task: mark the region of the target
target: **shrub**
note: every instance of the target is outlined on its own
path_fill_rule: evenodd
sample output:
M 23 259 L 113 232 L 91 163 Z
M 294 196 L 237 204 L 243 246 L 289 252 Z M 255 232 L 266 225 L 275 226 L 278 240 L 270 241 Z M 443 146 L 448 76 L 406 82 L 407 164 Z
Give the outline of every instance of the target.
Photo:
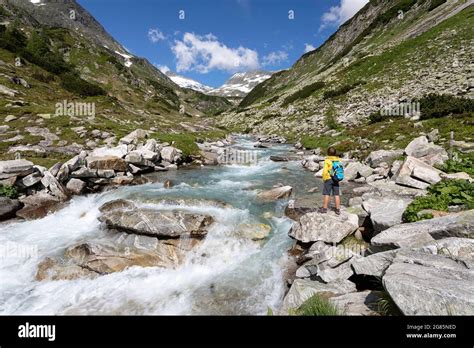
M 361 82 L 355 82 L 355 83 L 342 86 L 333 90 L 326 91 L 323 95 L 323 98 L 327 100 L 328 99 L 332 99 L 346 94 L 351 90 L 358 86 L 359 85 L 363 83 Z
M 125 70 L 125 66 L 121 63 L 119 61 L 117 58 L 111 55 L 109 55 L 106 60 L 108 62 L 112 64 L 116 67 L 119 72 L 123 72 L 121 71 Z
M 330 107 L 325 116 L 325 123 L 328 128 L 334 130 L 340 128 L 340 127 L 337 121 L 336 114 L 334 107 Z
M 430 209 L 440 211 L 448 211 L 448 207 L 454 205 L 465 205 L 467 209 L 474 209 L 474 183 L 471 183 L 467 180 L 446 180 L 433 185 L 428 188 L 428 195 L 423 197 L 419 197 L 410 203 L 403 214 L 403 222 L 412 222 L 432 218 L 432 214 L 425 214 L 419 215 L 419 212 L 425 209 Z
M 306 86 L 300 90 L 291 95 L 286 98 L 285 99 L 282 105 L 282 106 L 286 106 L 292 103 L 297 100 L 306 98 L 313 94 L 316 91 L 323 88 L 326 84 L 322 81 L 317 81 L 319 82 L 316 82 Z
M 418 101 L 420 102 L 421 118 L 423 120 L 433 118 L 438 118 L 447 116 L 452 115 L 459 115 L 467 113 L 474 113 L 474 100 L 465 98 L 460 98 L 449 95 L 430 94 L 425 96 Z
M 474 165 L 473 154 L 468 155 L 464 157 L 462 154 L 456 153 L 453 159 L 450 159 L 444 162 L 442 165 L 436 167 L 444 172 L 449 173 L 465 172 L 474 177 Z
M 307 300 L 297 309 L 294 312 L 295 315 L 306 316 L 331 316 L 344 315 L 341 311 L 327 299 L 318 294 L 316 294 Z
M 18 196 L 18 192 L 16 188 L 11 186 L 5 186 L 0 184 L 0 197 L 15 198 L 19 197 Z
M 377 123 L 383 121 L 383 115 L 382 117 L 380 110 L 369 115 L 369 124 L 372 124 Z
M 44 74 L 37 72 L 39 73 L 34 73 L 33 72 L 32 77 L 38 81 L 42 82 L 47 83 L 54 81 L 54 76 L 50 74 Z
M 60 75 L 61 85 L 67 90 L 72 93 L 74 93 L 84 97 L 91 96 L 97 96 L 106 94 L 104 90 L 100 87 L 94 84 L 88 82 L 79 77 L 76 73 L 71 72 L 67 72 Z
M 252 89 L 243 99 L 239 104 L 239 108 L 244 108 L 252 104 L 257 100 L 264 96 L 266 92 L 265 83 L 266 81 L 259 84 Z

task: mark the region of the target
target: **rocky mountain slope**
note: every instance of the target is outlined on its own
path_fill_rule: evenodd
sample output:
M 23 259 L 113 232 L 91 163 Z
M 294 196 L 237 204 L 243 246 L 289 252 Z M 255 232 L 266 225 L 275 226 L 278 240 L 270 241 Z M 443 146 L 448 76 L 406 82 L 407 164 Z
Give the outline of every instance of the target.
M 245 97 L 254 87 L 268 79 L 272 76 L 272 72 L 263 71 L 257 70 L 259 71 L 251 71 L 247 72 L 237 73 L 233 75 L 220 87 L 209 92 L 209 94 L 227 97 Z
M 342 25 L 321 47 L 302 56 L 291 69 L 274 74 L 271 78 L 255 87 L 242 101 L 238 109 L 223 114 L 221 125 L 248 132 L 286 135 L 290 138 L 297 138 L 306 135 L 321 135 L 333 131 L 350 138 L 344 131 L 366 124 L 370 115 L 378 112 L 385 104 L 406 102 L 432 93 L 445 94 L 472 99 L 474 97 L 472 71 L 472 29 L 474 22 L 472 1 L 456 0 L 451 1 L 423 0 L 372 0 L 351 19 Z
M 211 136 L 217 130 L 211 126 L 213 115 L 232 106 L 225 98 L 205 95 L 196 91 L 180 87 L 145 59 L 130 54 L 84 9 L 74 1 L 50 2 L 32 2 L 25 0 L 0 0 L 0 92 L 2 96 L 0 111 L 2 126 L 0 133 L 1 158 L 10 159 L 18 155 L 32 159 L 47 157 L 52 161 L 78 153 L 82 149 L 93 148 L 101 144 L 113 144 L 121 137 L 139 127 L 156 132 L 157 136 L 166 137 L 170 134 L 181 134 L 189 143 L 193 138 L 189 133 L 205 133 L 204 137 Z M 94 112 L 84 114 L 89 109 Z

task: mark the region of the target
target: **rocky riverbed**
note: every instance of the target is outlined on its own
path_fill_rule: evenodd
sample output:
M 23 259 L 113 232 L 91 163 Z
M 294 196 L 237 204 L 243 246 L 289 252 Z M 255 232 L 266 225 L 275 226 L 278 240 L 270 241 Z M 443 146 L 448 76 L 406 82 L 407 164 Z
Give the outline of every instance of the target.
M 473 291 L 473 211 L 461 211 L 414 223 L 402 223 L 402 214 L 413 198 L 425 195 L 428 185 L 449 178 L 472 179 L 465 173 L 445 174 L 432 166 L 447 159 L 447 152 L 425 135 L 413 140 L 406 149 L 373 152 L 364 163 L 344 158 L 346 179 L 343 185 L 343 213 L 338 217 L 332 212 L 319 215 L 322 155 L 286 144 L 282 137 L 235 137 L 212 143 L 199 144 L 202 158 L 195 159 L 195 166 L 183 166 L 181 151 L 170 144 L 160 144 L 148 138 L 146 132 L 137 130 L 121 140 L 118 146 L 81 153 L 69 161 L 46 169 L 23 160 L 0 162 L 0 178 L 21 188 L 24 193 L 18 200 L 1 198 L 0 217 L 8 220 L 1 225 L 0 241 L 6 256 L 0 270 L 1 278 L 7 280 L 1 285 L 0 312 L 6 314 L 265 314 L 270 307 L 277 314 L 291 314 L 308 298 L 317 294 L 325 297 L 346 315 L 381 315 L 380 302 L 388 297 L 401 314 L 474 314 Z M 254 154 L 248 163 L 234 163 L 245 152 Z

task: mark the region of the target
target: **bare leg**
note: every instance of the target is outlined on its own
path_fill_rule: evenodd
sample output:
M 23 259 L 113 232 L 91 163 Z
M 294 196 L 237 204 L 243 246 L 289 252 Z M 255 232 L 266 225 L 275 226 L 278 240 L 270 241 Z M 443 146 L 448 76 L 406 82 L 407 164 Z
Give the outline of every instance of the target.
M 340 209 L 340 196 L 335 196 L 335 207 L 336 209 Z
M 328 209 L 330 198 L 330 196 L 326 195 L 324 195 L 323 198 L 323 207 L 324 209 Z

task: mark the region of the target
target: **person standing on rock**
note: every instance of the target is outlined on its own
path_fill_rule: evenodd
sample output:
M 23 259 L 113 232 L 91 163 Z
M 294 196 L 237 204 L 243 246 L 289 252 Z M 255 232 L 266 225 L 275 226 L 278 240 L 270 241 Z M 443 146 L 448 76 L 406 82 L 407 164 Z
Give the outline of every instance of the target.
M 343 180 L 344 176 L 343 167 L 339 157 L 337 155 L 336 149 L 333 147 L 329 147 L 327 153 L 327 157 L 324 162 L 323 172 L 322 176 L 323 182 L 323 207 L 319 209 L 319 213 L 327 213 L 328 207 L 330 202 L 330 198 L 331 194 L 335 197 L 335 211 L 337 215 L 340 215 L 340 190 L 339 183 Z

